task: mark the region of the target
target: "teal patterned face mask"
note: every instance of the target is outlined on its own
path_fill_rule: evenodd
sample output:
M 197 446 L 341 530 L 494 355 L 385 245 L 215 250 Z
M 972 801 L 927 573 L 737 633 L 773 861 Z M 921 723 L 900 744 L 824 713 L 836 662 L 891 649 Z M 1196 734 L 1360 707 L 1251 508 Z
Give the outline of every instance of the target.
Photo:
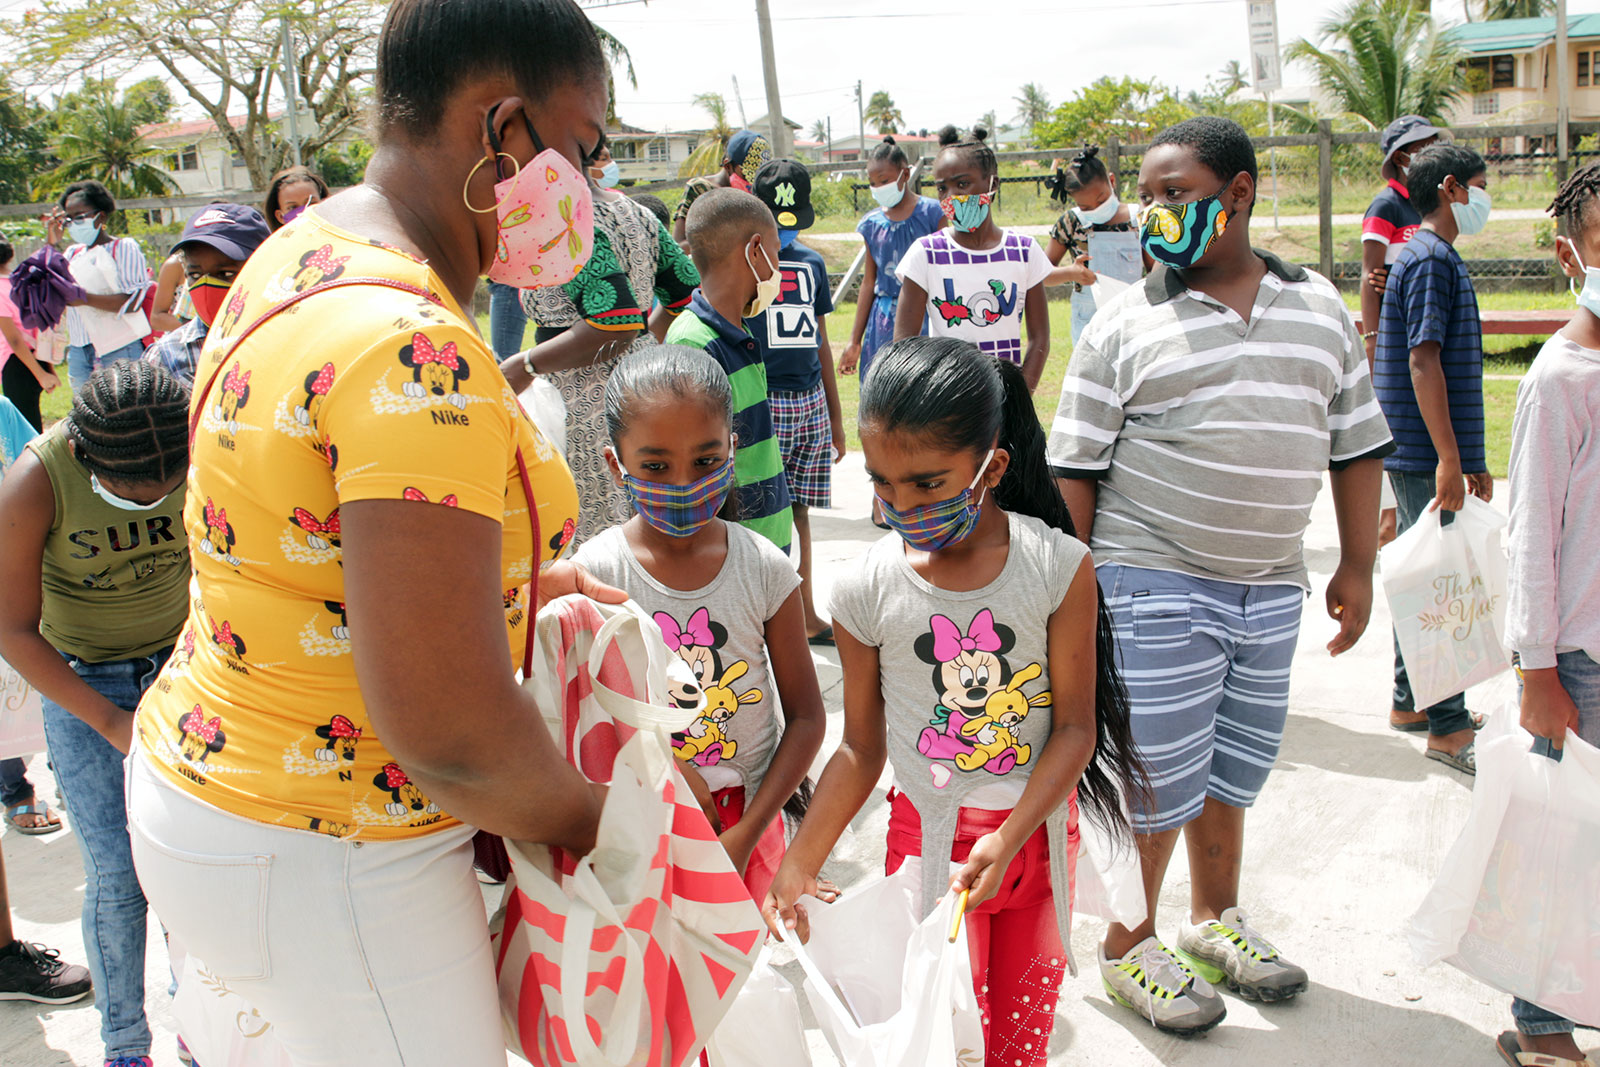
M 971 232 L 980 227 L 989 216 L 991 202 L 994 195 L 994 183 L 992 179 L 991 190 L 980 194 L 970 194 L 950 195 L 941 200 L 941 207 L 946 218 L 950 220 L 954 229 L 961 232 Z
M 1205 255 L 1225 230 L 1230 215 L 1220 205 L 1221 189 L 1216 194 L 1191 202 L 1179 204 L 1152 203 L 1142 211 L 1140 234 L 1141 244 L 1153 259 L 1178 269 L 1191 268 Z

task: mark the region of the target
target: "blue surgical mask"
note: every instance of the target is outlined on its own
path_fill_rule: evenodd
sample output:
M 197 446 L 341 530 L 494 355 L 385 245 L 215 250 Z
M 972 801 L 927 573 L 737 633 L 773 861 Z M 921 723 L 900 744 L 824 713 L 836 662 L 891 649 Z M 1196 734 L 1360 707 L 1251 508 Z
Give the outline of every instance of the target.
M 1581 290 L 1577 285 L 1577 279 L 1569 279 L 1569 291 L 1573 291 L 1579 306 L 1588 310 L 1596 316 L 1600 316 L 1600 267 L 1590 267 L 1584 264 L 1574 244 L 1573 254 L 1585 276 Z
M 620 180 L 620 165 L 613 159 L 607 163 L 601 168 L 602 172 L 601 177 L 596 180 L 596 184 L 603 189 L 611 189 L 617 186 Z
M 796 241 L 799 231 L 798 229 L 784 229 L 780 228 L 779 233 L 780 245 L 780 249 L 787 249 Z
M 985 490 L 974 495 L 974 491 L 987 469 L 995 451 L 991 448 L 984 458 L 972 482 L 957 495 L 946 500 L 901 511 L 880 498 L 878 502 L 886 523 L 911 547 L 928 552 L 933 552 L 958 544 L 970 535 L 981 515 Z
M 1120 201 L 1114 192 L 1100 205 L 1093 209 L 1073 208 L 1074 213 L 1082 223 L 1088 226 L 1098 226 L 1109 222 L 1117 213 L 1121 206 Z
M 878 205 L 886 210 L 898 205 L 905 198 L 907 187 L 899 180 L 882 185 L 869 187 L 871 194 Z M 902 180 L 908 176 L 902 171 Z
M 100 225 L 92 218 L 87 219 L 73 220 L 68 223 L 68 232 L 74 243 L 86 246 L 91 246 L 97 241 L 101 230 Z
M 1486 190 L 1475 186 L 1467 186 L 1468 200 L 1465 204 L 1452 201 L 1451 206 L 1460 234 L 1466 236 L 1478 234 L 1484 229 L 1489 219 L 1492 208 L 1492 200 Z
M 113 493 L 103 486 L 96 475 L 91 472 L 90 479 L 91 489 L 100 498 L 108 504 L 121 510 L 139 512 L 147 512 L 159 508 L 168 498 L 171 494 L 167 494 L 151 504 L 140 504 L 126 499 Z

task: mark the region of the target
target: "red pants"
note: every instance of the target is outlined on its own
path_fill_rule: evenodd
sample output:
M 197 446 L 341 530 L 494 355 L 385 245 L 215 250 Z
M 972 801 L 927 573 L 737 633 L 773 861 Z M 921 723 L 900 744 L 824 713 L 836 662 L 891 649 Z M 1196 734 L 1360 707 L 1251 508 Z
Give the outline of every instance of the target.
M 975 990 L 985 1032 L 986 1067 L 1045 1067 L 1057 998 L 1066 963 L 1055 911 L 1046 830 L 1042 827 L 1030 837 L 1007 870 L 998 893 L 965 917 Z M 909 800 L 897 792 L 892 794 L 888 836 L 887 873 L 894 874 L 907 856 L 921 856 L 921 817 Z M 964 863 L 977 839 L 999 828 L 1009 812 L 962 808 L 950 860 Z M 1069 799 L 1071 831 L 1067 845 L 1069 870 L 1074 872 L 1079 843 L 1075 792 Z
M 759 838 L 744 874 L 744 883 L 758 907 L 762 905 L 771 883 L 786 852 L 783 818 L 780 814 Z M 732 828 L 741 818 L 745 810 L 746 792 L 743 787 L 731 787 L 715 791 L 712 795 L 715 808 L 724 830 Z

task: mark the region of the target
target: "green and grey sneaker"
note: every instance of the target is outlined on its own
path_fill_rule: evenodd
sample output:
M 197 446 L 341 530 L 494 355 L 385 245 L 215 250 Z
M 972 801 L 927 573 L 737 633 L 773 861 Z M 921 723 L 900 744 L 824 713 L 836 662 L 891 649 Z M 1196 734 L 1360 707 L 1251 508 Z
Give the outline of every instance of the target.
M 1227 1012 L 1222 998 L 1208 982 L 1185 966 L 1156 936 L 1150 936 L 1119 959 L 1107 960 L 1103 943 L 1097 951 L 1102 980 L 1107 992 L 1113 999 L 1139 1013 L 1160 1030 L 1184 1036 L 1205 1032 L 1220 1023 Z
M 1249 925 L 1247 915 L 1235 907 L 1226 909 L 1219 919 L 1192 925 L 1185 923 L 1179 928 L 1178 955 L 1198 974 L 1214 984 L 1226 986 L 1250 1001 L 1275 1002 L 1292 998 L 1308 989 L 1308 976 L 1304 969 L 1283 959 L 1276 948 Z

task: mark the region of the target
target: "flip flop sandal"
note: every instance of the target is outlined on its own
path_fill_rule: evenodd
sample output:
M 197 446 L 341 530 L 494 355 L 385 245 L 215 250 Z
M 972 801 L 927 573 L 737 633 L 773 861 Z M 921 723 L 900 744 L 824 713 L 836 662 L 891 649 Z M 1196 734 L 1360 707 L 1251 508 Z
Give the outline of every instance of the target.
M 1500 1033 L 1496 1042 L 1497 1051 L 1510 1067 L 1596 1067 L 1593 1058 L 1587 1056 L 1581 1060 L 1576 1060 L 1544 1054 L 1522 1051 L 1518 1033 L 1514 1031 Z
M 1458 752 L 1453 754 L 1437 749 L 1429 748 L 1426 752 L 1427 758 L 1438 761 L 1466 774 L 1475 775 L 1475 740 L 1467 742 Z
M 832 625 L 826 627 L 814 635 L 807 638 L 810 645 L 820 646 L 835 647 L 835 642 Z
M 31 836 L 41 836 L 59 831 L 62 827 L 61 821 L 53 815 L 47 805 L 36 801 L 35 803 L 14 805 L 6 809 L 4 818 L 7 825 L 20 834 Z M 17 817 L 29 815 L 43 818 L 45 822 L 31 826 L 20 823 Z

